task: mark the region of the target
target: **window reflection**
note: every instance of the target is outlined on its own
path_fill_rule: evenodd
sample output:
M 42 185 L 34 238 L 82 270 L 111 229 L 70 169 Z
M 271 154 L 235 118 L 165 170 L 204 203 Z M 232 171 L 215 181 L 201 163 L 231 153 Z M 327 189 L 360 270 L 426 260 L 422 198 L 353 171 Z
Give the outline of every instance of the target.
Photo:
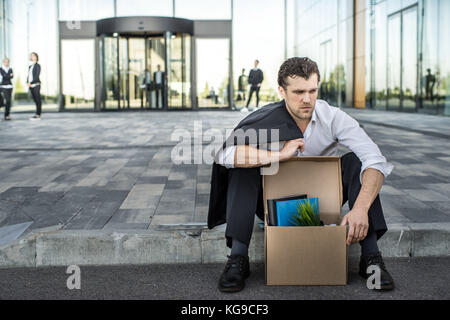
M 66 109 L 94 109 L 95 71 L 95 63 L 94 52 L 95 40 L 63 40 L 61 48 L 62 62 L 62 82 L 63 104 Z
M 97 20 L 114 16 L 114 0 L 97 0 L 93 1 L 89 0 L 59 0 L 59 19 L 62 21 L 87 20 Z
M 196 42 L 197 66 L 197 102 L 199 107 L 229 107 L 229 39 L 197 39 Z
M 116 0 L 117 8 L 117 16 L 173 16 L 173 11 L 172 7 L 173 1 L 171 0 Z
M 190 36 L 178 33 L 174 34 L 169 32 L 167 33 L 168 53 L 167 65 L 168 75 L 167 73 L 168 81 L 168 108 L 175 108 L 192 107 L 188 100 L 190 100 L 190 78 L 187 77 L 190 75 L 187 71 L 190 66 Z
M 118 73 L 117 61 L 118 57 L 117 52 L 118 48 L 117 43 L 117 38 L 111 37 L 105 37 L 103 41 L 103 59 L 102 63 L 103 79 L 103 102 L 104 100 L 103 108 L 108 109 L 118 109 L 119 92 Z

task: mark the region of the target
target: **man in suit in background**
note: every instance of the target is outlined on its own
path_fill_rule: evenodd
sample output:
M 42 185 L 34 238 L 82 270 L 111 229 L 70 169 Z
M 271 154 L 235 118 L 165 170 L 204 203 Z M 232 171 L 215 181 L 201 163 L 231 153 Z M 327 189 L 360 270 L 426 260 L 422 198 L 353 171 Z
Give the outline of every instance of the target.
M 242 72 L 243 73 L 239 76 L 238 81 L 238 89 L 239 95 L 243 95 L 241 97 L 245 102 L 246 98 L 245 95 L 247 86 L 248 84 L 248 78 L 245 74 L 245 70 L 243 67 Z
M 9 67 L 10 61 L 8 58 L 4 58 L 3 65 L 0 69 L 0 106 L 2 106 L 4 101 L 5 108 L 4 117 L 5 121 L 11 120 L 9 116 L 10 112 L 12 96 L 13 86 L 11 80 L 13 77 L 13 70 Z
M 165 80 L 165 72 L 161 71 L 161 67 L 158 63 L 157 68 L 157 70 L 154 74 L 154 79 L 156 98 L 156 106 L 158 109 L 162 109 L 164 105 L 164 98 Z M 161 95 L 161 104 L 159 98 Z
M 261 85 L 262 82 L 264 78 L 262 70 L 258 68 L 259 62 L 258 60 L 255 60 L 254 64 L 254 68 L 250 71 L 248 81 L 251 86 L 249 96 L 246 107 L 248 108 L 251 99 L 254 91 L 255 93 L 256 91 L 256 97 L 257 101 L 256 106 L 257 108 L 259 105 L 259 92 Z

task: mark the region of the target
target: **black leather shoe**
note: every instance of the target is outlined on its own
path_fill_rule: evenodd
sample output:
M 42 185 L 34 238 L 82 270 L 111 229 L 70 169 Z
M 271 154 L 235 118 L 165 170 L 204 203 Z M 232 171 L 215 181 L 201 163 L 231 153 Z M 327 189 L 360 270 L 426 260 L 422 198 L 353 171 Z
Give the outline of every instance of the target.
M 380 289 L 375 288 L 374 290 L 381 290 L 385 291 L 394 289 L 394 283 L 393 279 L 387 270 L 385 266 L 380 252 L 376 253 L 378 254 L 367 256 L 361 256 L 359 268 L 359 275 L 367 280 L 372 273 L 373 275 L 373 270 L 369 275 L 367 272 L 367 268 L 372 265 L 378 266 L 380 269 Z
M 250 276 L 249 260 L 248 256 L 236 255 L 230 255 L 227 262 L 224 270 L 220 278 L 218 287 L 221 292 L 237 292 L 242 290 L 245 286 L 245 280 Z

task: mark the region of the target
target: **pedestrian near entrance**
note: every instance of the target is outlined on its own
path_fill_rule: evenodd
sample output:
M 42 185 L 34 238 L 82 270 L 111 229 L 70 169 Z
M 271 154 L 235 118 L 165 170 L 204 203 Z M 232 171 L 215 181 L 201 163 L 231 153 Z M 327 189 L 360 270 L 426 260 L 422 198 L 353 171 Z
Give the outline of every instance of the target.
M 41 67 L 39 63 L 39 57 L 37 53 L 33 52 L 30 55 L 30 59 L 32 63 L 30 64 L 28 74 L 27 81 L 27 85 L 29 89 L 36 106 L 36 113 L 30 120 L 41 120 L 41 113 L 42 105 L 40 91 L 41 87 L 40 78 Z
M 154 73 L 154 79 L 156 98 L 156 107 L 159 109 L 163 109 L 164 105 L 165 95 L 165 72 L 161 70 L 161 65 L 157 64 L 157 69 Z
M 253 94 L 255 91 L 256 97 L 256 107 L 260 106 L 259 105 L 259 93 L 262 81 L 264 80 L 264 78 L 262 70 L 258 68 L 259 62 L 259 60 L 255 60 L 254 64 L 254 68 L 250 71 L 248 79 L 248 83 L 249 83 L 251 87 L 250 88 L 249 96 L 246 107 L 248 108 L 249 105 Z
M 212 228 L 226 222 L 226 245 L 232 250 L 219 281 L 219 290 L 226 292 L 234 292 L 242 290 L 250 273 L 248 250 L 254 224 L 255 213 L 263 221 L 262 177 L 260 171 L 260 167 L 276 162 L 282 162 L 296 156 L 336 156 L 338 143 L 353 151 L 340 158 L 342 173 L 343 206 L 348 200 L 350 210 L 342 220 L 342 225 L 349 225 L 349 231 L 347 241 L 348 245 L 359 242 L 362 247 L 358 274 L 367 279 L 369 267 L 374 267 L 380 270 L 380 289 L 385 290 L 394 289 L 394 282 L 384 264 L 377 242 L 387 230 L 379 194 L 384 178 L 392 172 L 393 165 L 388 162 L 376 145 L 354 119 L 338 108 L 330 106 L 326 101 L 317 99 L 320 76 L 319 70 L 315 62 L 307 58 L 295 58 L 286 60 L 280 68 L 278 77 L 279 93 L 283 100 L 266 106 L 254 112 L 241 121 L 231 137 L 234 145 L 226 145 L 217 153 L 212 173 L 210 199 L 208 218 L 208 227 Z M 237 128 L 252 131 L 278 129 L 280 138 L 276 141 L 257 141 L 258 148 L 249 144 L 249 139 Z M 271 148 L 271 142 L 280 142 L 281 149 Z M 256 138 L 262 135 L 255 133 Z
M 238 79 L 238 101 L 243 100 L 244 103 L 246 99 L 246 93 L 248 82 L 248 78 L 245 73 L 245 69 L 243 67 L 242 72 Z
M 0 69 L 0 107 L 4 105 L 5 107 L 4 115 L 4 119 L 7 121 L 11 120 L 10 115 L 11 104 L 13 87 L 11 80 L 14 76 L 12 68 L 10 68 L 10 61 L 8 58 L 4 58 L 2 67 Z

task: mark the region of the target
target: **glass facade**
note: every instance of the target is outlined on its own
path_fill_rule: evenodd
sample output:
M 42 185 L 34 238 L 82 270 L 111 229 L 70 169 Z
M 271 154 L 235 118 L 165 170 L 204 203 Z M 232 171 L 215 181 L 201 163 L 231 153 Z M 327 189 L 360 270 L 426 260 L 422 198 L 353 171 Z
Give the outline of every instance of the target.
M 10 57 L 11 53 L 11 39 L 12 17 L 12 7 L 10 2 L 5 0 L 0 0 L 0 57 Z
M 230 44 L 228 39 L 197 39 L 196 43 L 197 75 L 197 103 L 200 108 L 221 107 L 226 107 L 230 104 L 229 97 L 229 49 Z M 210 72 L 214 69 L 214 73 Z
M 353 35 L 352 31 L 353 23 L 353 1 L 327 0 L 320 1 L 297 1 L 290 6 L 296 10 L 290 11 L 295 13 L 298 18 L 294 22 L 294 26 L 297 31 L 292 50 L 296 56 L 307 56 L 317 62 L 321 73 L 321 81 L 319 89 L 319 98 L 327 100 L 331 104 L 337 106 L 342 106 L 351 105 L 352 101 L 351 93 L 352 89 L 351 85 L 353 50 Z M 321 20 L 320 24 L 314 23 Z M 292 48 L 292 42 L 288 45 Z
M 116 0 L 116 7 L 117 16 L 173 16 L 173 1 L 171 0 Z M 110 15 L 110 17 L 114 15 Z
M 317 61 L 322 75 L 320 90 L 320 97 L 339 107 L 356 105 L 356 98 L 360 90 L 365 99 L 364 105 L 368 108 L 408 112 L 420 112 L 441 115 L 450 115 L 450 60 L 448 36 L 450 32 L 450 1 L 444 0 L 362 0 L 357 2 L 344 0 L 292 0 L 287 2 L 291 9 L 288 24 L 296 29 L 297 35 L 288 34 L 288 51 L 298 56 L 308 56 Z M 356 68 L 359 59 L 364 59 L 364 68 Z M 358 2 L 359 8 L 352 7 Z M 320 26 L 314 21 L 321 21 Z
M 114 17 L 116 12 L 114 5 L 115 1 L 113 0 L 97 0 L 93 1 L 89 0 L 59 0 L 59 20 L 64 21 L 74 21 L 93 20 L 97 20 L 105 18 Z
M 95 40 L 62 40 L 61 45 L 61 55 L 63 56 L 61 69 L 62 75 L 62 93 L 63 105 L 66 110 L 90 109 L 94 109 L 95 87 L 95 56 L 94 54 Z
M 374 40 L 370 48 L 370 52 L 373 57 L 371 72 L 374 73 L 371 78 L 371 85 L 368 89 L 368 94 L 371 98 L 368 102 L 368 107 L 384 110 L 398 110 L 408 112 L 419 112 L 442 115 L 450 115 L 449 94 L 448 87 L 450 71 L 449 64 L 449 46 L 447 38 L 450 33 L 450 26 L 448 22 L 450 18 L 450 5 L 448 1 L 442 0 L 405 1 L 377 1 L 371 0 L 370 5 L 371 26 Z
M 26 109 L 33 102 L 26 86 L 26 79 L 28 74 L 29 58 L 29 52 L 37 52 L 39 55 L 39 62 L 41 66 L 41 93 L 43 101 L 43 110 L 58 110 L 57 103 L 59 87 L 58 86 L 58 33 L 57 29 L 58 13 L 58 2 L 55 0 L 29 0 L 25 1 L 17 0 L 1 0 L 2 6 L 4 10 L 5 21 L 2 25 L 7 27 L 3 38 L 2 53 L 9 56 L 15 76 L 13 80 L 15 88 L 13 96 L 14 101 L 13 106 L 14 110 Z
M 309 56 L 318 62 L 322 74 L 320 97 L 339 107 L 365 107 L 374 109 L 450 115 L 450 65 L 448 36 L 450 32 L 450 0 L 276 0 L 262 2 L 258 0 L 239 1 L 175 0 L 0 0 L 0 55 L 9 57 L 15 71 L 14 110 L 33 104 L 26 86 L 26 81 L 30 52 L 35 51 L 40 55 L 43 110 L 58 110 L 58 97 L 64 109 L 157 109 L 163 106 L 170 108 L 222 107 L 236 104 L 238 79 L 244 69 L 247 76 L 255 58 L 260 60 L 265 77 L 261 91 L 261 101 L 277 100 L 276 81 L 278 69 L 285 56 Z M 105 18 L 128 16 L 161 16 L 205 20 L 233 20 L 233 39 L 197 37 L 186 34 L 162 34 L 142 37 L 105 35 L 98 39 L 65 39 L 58 45 L 59 21 L 94 21 Z M 232 73 L 234 86 L 230 86 L 226 79 Z M 158 70 L 158 86 L 151 85 Z M 106 85 L 99 91 L 95 84 L 101 81 Z M 101 74 L 97 80 L 95 68 Z M 234 90 L 234 101 L 229 97 Z
M 168 108 L 191 108 L 191 85 L 190 74 L 191 66 L 190 62 L 191 44 L 191 36 L 187 34 L 166 32 L 167 54 L 167 79 L 168 101 Z
M 116 17 L 149 16 L 172 17 L 191 19 L 226 20 L 232 19 L 231 0 L 221 0 L 212 5 L 210 1 L 198 0 L 187 1 L 159 0 L 99 0 L 93 1 L 79 0 L 0 0 L 0 55 L 11 57 L 11 64 L 15 71 L 15 82 L 13 110 L 33 110 L 34 106 L 26 86 L 26 80 L 29 62 L 29 53 L 35 50 L 40 56 L 43 105 L 43 111 L 56 110 L 178 109 L 191 109 L 197 106 L 195 98 L 195 87 L 196 72 L 205 69 L 203 63 L 194 65 L 197 69 L 193 70 L 192 54 L 196 42 L 191 34 L 163 32 L 159 34 L 106 34 L 99 36 L 64 36 L 58 46 L 58 37 L 61 27 L 58 21 L 66 21 L 72 25 L 72 29 L 80 29 L 80 25 L 90 24 L 101 19 Z M 220 90 L 222 100 L 226 95 L 228 90 Z M 218 77 L 212 72 L 208 73 L 212 80 Z M 230 107 L 221 100 L 220 106 Z M 221 69 L 218 76 L 224 76 Z M 229 49 L 225 54 L 229 59 Z M 231 72 L 227 69 L 227 76 Z M 229 65 L 229 60 L 225 61 Z

